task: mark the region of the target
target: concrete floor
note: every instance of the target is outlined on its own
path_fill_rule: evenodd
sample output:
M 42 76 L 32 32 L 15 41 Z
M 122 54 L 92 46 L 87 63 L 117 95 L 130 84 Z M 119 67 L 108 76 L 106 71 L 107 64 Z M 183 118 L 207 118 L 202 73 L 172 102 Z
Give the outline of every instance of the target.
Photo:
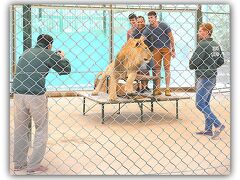
M 195 93 L 189 93 L 190 99 L 179 101 L 179 120 L 175 116 L 175 102 L 161 102 L 161 105 L 170 112 L 167 112 L 159 106 L 155 105 L 153 114 L 145 106 L 144 111 L 144 118 L 145 122 L 140 122 L 140 111 L 137 104 L 128 104 L 121 110 L 121 114 L 111 115 L 118 109 L 118 105 L 106 105 L 106 123 L 101 125 L 101 109 L 98 104 L 83 117 L 82 111 L 83 100 L 81 97 L 67 98 L 49 98 L 49 137 L 46 154 L 42 164 L 49 167 L 49 171 L 40 175 L 149 175 L 230 175 L 230 93 L 214 93 L 211 102 L 211 106 L 217 117 L 226 125 L 226 129 L 221 135 L 220 140 L 213 140 L 209 138 L 195 135 L 194 132 L 204 129 L 203 115 L 195 108 Z M 10 166 L 9 170 L 11 175 L 25 175 L 27 171 L 13 172 L 12 156 L 13 134 L 13 100 L 10 100 L 10 153 L 9 162 Z M 96 104 L 87 100 L 87 108 Z M 150 103 L 145 104 L 150 108 Z

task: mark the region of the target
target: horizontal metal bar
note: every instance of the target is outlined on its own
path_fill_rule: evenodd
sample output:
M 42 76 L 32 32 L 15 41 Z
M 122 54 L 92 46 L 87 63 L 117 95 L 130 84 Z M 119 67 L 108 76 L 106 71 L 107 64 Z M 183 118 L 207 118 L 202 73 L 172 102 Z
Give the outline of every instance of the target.
M 143 11 L 156 10 L 157 12 L 172 11 L 180 12 L 187 11 L 195 11 L 197 10 L 197 6 L 195 10 L 195 8 L 182 8 L 184 7 L 176 8 L 168 8 L 168 7 L 160 9 L 159 6 L 153 6 L 157 4 L 153 4 L 148 7 L 141 7 L 141 5 L 146 6 L 148 6 L 144 4 L 140 4 L 138 8 L 136 7 L 130 7 L 131 5 L 124 7 L 123 5 L 114 5 L 113 3 L 112 10 L 116 11 L 115 10 L 121 11 L 132 10 L 139 11 L 139 10 Z M 83 5 L 67 5 L 45 4 L 32 4 L 32 7 L 35 8 L 54 9 L 75 9 L 90 10 L 94 9 L 94 10 L 98 9 L 97 10 L 101 9 L 102 10 L 111 10 L 111 6 L 109 5 L 97 5 L 93 4 Z M 20 4 L 16 4 L 13 6 L 23 6 Z M 167 5 L 173 5 L 171 4 L 164 4 Z M 179 5 L 178 3 L 177 5 Z

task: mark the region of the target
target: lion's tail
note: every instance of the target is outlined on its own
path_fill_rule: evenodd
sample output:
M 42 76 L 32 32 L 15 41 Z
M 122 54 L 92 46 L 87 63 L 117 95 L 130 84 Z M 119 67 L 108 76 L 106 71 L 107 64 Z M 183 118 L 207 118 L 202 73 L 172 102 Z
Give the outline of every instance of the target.
M 99 77 L 102 76 L 103 72 L 99 72 L 96 76 L 94 83 L 94 89 L 95 89 L 99 81 Z

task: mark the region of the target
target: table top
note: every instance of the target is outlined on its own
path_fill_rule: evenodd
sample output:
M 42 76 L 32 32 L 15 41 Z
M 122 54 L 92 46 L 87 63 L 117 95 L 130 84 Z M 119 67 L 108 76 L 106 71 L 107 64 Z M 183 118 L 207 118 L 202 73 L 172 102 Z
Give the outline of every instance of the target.
M 118 97 L 116 101 L 109 101 L 108 98 L 108 94 L 103 92 L 100 92 L 96 97 L 95 95 L 93 96 L 91 91 L 86 91 L 88 92 L 78 92 L 78 96 L 83 97 L 84 97 L 100 104 L 109 104 L 128 103 L 134 103 L 145 102 L 164 101 L 174 101 L 184 99 L 190 99 L 190 97 L 182 93 L 172 93 L 172 96 L 168 96 L 162 95 L 154 96 L 150 93 L 145 93 L 137 94 L 132 96 L 124 97 Z

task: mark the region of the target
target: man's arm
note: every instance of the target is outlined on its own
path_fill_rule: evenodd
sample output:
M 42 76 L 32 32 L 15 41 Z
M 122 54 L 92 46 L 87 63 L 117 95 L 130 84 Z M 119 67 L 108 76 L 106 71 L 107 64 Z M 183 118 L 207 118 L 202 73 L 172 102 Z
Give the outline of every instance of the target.
M 224 57 L 220 46 L 219 45 L 219 50 L 220 56 L 217 60 L 217 66 L 219 67 L 224 64 Z
M 145 36 L 141 35 L 142 36 L 138 39 L 141 41 L 143 41 L 147 38 Z
M 170 42 L 171 54 L 173 58 L 176 56 L 175 50 L 174 39 L 172 32 L 169 32 L 168 35 L 170 39 Z
M 151 35 L 151 30 L 150 32 L 149 26 L 146 26 L 146 27 L 143 31 L 141 36 L 139 40 L 144 42 L 147 38 L 147 37 Z
M 65 75 L 70 73 L 71 71 L 71 66 L 68 59 L 64 58 L 64 54 L 61 50 L 61 52 L 55 53 L 54 52 L 51 56 L 50 64 L 51 62 L 51 67 L 57 72 L 58 72 L 59 75 Z
M 127 32 L 127 41 L 128 41 L 130 37 L 129 32 L 128 30 Z
M 128 30 L 127 33 L 127 41 L 131 38 L 133 37 L 131 36 L 133 31 L 132 28 Z
M 137 39 L 138 39 L 141 34 L 141 32 L 136 28 L 132 31 L 131 36 L 130 38 Z
M 198 69 L 198 68 L 203 62 L 205 58 L 206 52 L 202 46 L 200 45 L 198 45 L 191 58 L 189 62 L 189 68 L 192 69 Z

